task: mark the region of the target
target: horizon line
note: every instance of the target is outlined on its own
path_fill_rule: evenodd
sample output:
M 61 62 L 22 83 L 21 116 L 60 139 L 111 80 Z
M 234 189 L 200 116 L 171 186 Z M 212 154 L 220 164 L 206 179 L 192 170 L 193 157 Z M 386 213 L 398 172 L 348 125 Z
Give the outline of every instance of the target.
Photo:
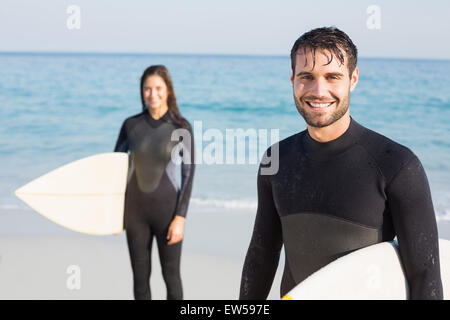
M 279 58 L 290 58 L 290 55 L 274 54 L 243 53 L 184 53 L 176 52 L 178 53 L 168 52 L 125 52 L 103 51 L 30 51 L 6 51 L 0 50 L 0 55 L 16 54 L 21 55 L 33 54 L 52 55 L 65 55 L 63 54 L 72 55 L 139 55 L 157 55 L 180 56 L 202 56 L 233 57 L 257 57 L 262 58 L 266 57 Z M 359 56 L 358 59 L 375 59 L 398 60 L 416 60 L 439 61 L 450 61 L 450 58 L 437 58 L 415 57 L 395 57 L 383 56 L 379 57 L 373 56 Z

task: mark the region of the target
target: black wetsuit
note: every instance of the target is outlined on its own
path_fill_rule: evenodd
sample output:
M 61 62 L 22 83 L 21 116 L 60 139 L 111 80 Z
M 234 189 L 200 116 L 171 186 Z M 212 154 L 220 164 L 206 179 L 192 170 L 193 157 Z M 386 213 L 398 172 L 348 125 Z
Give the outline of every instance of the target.
M 423 167 L 417 157 L 407 148 L 360 125 L 353 118 L 348 129 L 340 138 L 322 144 L 311 138 L 307 130 L 289 137 L 279 142 L 279 171 L 273 175 L 262 175 L 260 166 L 257 183 L 258 193 L 258 206 L 252 238 L 246 257 L 241 280 L 240 299 L 267 299 L 278 264 L 281 247 L 285 249 L 285 265 L 281 286 L 281 297 L 314 272 L 336 259 L 357 249 L 384 241 L 391 241 L 397 236 L 400 254 L 409 286 L 411 299 L 442 299 L 443 295 L 440 275 L 437 226 L 428 183 Z M 273 146 L 266 151 L 269 156 Z
M 127 190 L 126 189 L 124 224 L 133 272 L 135 299 L 151 299 L 149 280 L 151 269 L 151 251 L 153 237 L 156 237 L 163 275 L 167 288 L 167 299 L 183 299 L 183 294 L 180 273 L 180 262 L 182 241 L 168 246 L 166 238 L 169 226 L 176 214 L 185 217 L 191 192 L 194 172 L 194 151 L 192 131 L 189 123 L 187 129 L 191 138 L 190 145 L 171 138 L 173 131 L 179 128 L 171 118 L 168 112 L 158 120 L 153 119 L 147 109 L 141 113 L 124 120 L 115 148 L 115 152 L 125 152 L 130 151 L 130 161 Z M 182 179 L 180 188 L 178 187 L 175 171 L 176 165 L 171 159 L 172 153 L 175 147 L 179 147 L 175 153 L 185 157 L 181 165 Z

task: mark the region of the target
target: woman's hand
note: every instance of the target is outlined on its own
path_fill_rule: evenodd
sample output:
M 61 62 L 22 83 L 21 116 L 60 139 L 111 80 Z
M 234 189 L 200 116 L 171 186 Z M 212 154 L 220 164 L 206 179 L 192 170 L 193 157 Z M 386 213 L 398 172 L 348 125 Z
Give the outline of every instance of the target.
M 181 241 L 183 239 L 184 231 L 184 222 L 185 218 L 181 216 L 176 215 L 174 219 L 172 221 L 169 227 L 167 237 L 168 243 L 166 244 L 171 245 Z

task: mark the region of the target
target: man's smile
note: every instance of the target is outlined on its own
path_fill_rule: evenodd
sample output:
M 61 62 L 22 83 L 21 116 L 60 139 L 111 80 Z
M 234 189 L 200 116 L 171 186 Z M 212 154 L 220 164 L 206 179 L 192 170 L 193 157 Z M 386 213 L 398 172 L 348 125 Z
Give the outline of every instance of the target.
M 321 102 L 305 101 L 311 108 L 318 109 L 324 109 L 329 107 L 335 103 L 335 101 L 327 102 Z

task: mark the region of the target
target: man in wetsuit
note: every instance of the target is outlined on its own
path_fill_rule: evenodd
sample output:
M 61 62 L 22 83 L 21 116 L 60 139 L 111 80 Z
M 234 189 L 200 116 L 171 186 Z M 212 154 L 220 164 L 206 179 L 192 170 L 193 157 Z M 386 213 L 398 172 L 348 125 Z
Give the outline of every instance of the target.
M 258 206 L 253 233 L 243 268 L 240 291 L 240 299 L 267 299 L 278 264 L 282 244 L 286 257 L 280 292 L 282 296 L 311 274 L 334 260 L 355 250 L 384 241 L 390 241 L 397 237 L 401 259 L 409 286 L 411 299 L 443 299 L 440 273 L 437 226 L 428 183 L 424 170 L 418 158 L 406 147 L 360 125 L 349 114 L 350 93 L 358 83 L 357 49 L 348 36 L 337 28 L 317 28 L 301 36 L 295 43 L 291 52 L 292 73 L 291 78 L 296 106 L 306 122 L 308 129 L 282 140 L 268 149 L 260 165 L 257 182 Z M 270 176 L 262 172 L 269 157 L 278 162 L 278 171 Z M 274 157 L 275 150 L 279 157 Z

